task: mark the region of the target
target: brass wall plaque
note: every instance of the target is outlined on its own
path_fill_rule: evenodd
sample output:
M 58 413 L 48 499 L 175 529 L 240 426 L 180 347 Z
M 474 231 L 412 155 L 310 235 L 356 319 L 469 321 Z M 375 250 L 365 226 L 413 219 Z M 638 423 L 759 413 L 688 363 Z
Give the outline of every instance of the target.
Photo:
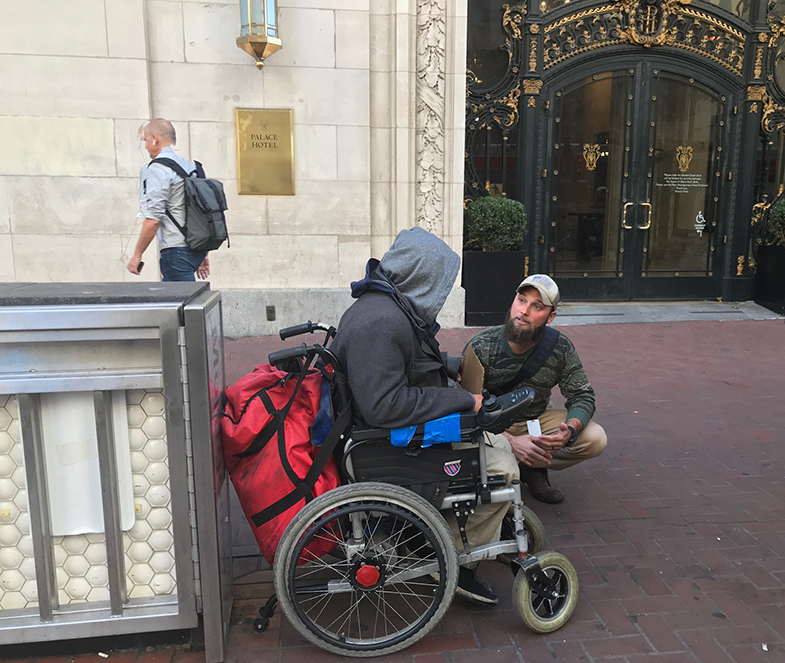
M 291 195 L 295 194 L 294 183 L 293 122 L 292 110 L 268 110 L 236 109 L 236 123 L 238 170 L 238 190 L 240 194 L 275 195 Z

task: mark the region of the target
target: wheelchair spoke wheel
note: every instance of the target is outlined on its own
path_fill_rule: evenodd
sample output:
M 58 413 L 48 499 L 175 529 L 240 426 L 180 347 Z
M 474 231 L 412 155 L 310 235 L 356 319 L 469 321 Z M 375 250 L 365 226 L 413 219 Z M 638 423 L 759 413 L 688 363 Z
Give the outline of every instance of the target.
M 321 496 L 304 507 L 291 522 L 280 542 L 274 565 L 276 594 L 287 618 L 301 635 L 326 650 L 346 656 L 368 657 L 391 653 L 407 647 L 421 638 L 440 620 L 450 605 L 456 587 L 458 566 L 454 540 L 441 515 L 423 499 L 406 489 L 386 484 L 362 483 L 340 487 Z
M 578 596 L 578 580 L 576 571 L 567 558 L 560 554 L 552 551 L 544 551 L 537 555 L 541 568 L 558 594 L 558 597 L 546 598 L 535 591 L 531 586 L 524 572 L 520 571 L 516 574 L 512 594 L 515 610 L 524 623 L 536 633 L 548 633 L 556 630 L 566 623 L 574 611 Z

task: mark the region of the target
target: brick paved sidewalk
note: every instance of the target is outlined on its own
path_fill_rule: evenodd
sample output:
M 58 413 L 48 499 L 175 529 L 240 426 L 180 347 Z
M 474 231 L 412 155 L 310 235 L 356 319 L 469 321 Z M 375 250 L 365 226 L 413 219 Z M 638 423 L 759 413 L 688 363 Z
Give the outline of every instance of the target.
M 592 325 L 561 328 L 577 346 L 599 398 L 596 419 L 608 430 L 609 444 L 604 456 L 551 477 L 567 496 L 562 504 L 551 506 L 523 497 L 544 521 L 550 547 L 566 555 L 577 568 L 581 585 L 578 606 L 569 623 L 550 636 L 529 633 L 510 608 L 511 575 L 507 566 L 485 562 L 480 571 L 500 596 L 500 606 L 486 610 L 456 598 L 444 620 L 429 635 L 407 651 L 377 661 L 409 663 L 530 663 L 616 661 L 620 663 L 724 663 L 785 662 L 785 327 L 781 320 Z M 228 663 L 300 663 L 343 660 L 305 643 L 278 613 L 265 634 L 255 634 L 250 627 L 257 609 L 272 592 L 269 570 L 245 572 L 235 584 L 235 607 L 228 648 Z M 266 361 L 267 352 L 284 346 L 274 338 L 226 339 L 228 382 Z M 174 648 L 114 655 L 106 663 L 199 663 L 203 655 Z M 473 330 L 448 330 L 441 335 L 442 347 L 457 354 Z M 253 567 L 256 561 L 238 560 L 238 573 Z M 67 663 L 61 656 L 41 663 Z M 74 658 L 75 663 L 92 663 L 92 658 Z

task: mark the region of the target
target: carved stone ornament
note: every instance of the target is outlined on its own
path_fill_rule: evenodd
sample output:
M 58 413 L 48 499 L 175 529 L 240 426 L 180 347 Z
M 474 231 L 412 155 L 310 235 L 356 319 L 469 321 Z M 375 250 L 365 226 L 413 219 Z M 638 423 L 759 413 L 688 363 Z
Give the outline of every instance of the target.
M 417 0 L 416 74 L 416 161 L 415 170 L 416 194 L 416 224 L 432 232 L 442 235 L 443 201 L 445 160 L 444 151 L 445 78 L 446 62 L 446 0 Z

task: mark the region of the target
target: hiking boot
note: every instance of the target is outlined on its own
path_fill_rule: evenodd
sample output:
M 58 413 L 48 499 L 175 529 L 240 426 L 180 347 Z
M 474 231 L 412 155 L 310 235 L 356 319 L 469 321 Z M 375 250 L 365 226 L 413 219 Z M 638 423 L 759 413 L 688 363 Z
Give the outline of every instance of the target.
M 477 577 L 476 568 L 469 569 L 462 566 L 459 570 L 458 584 L 456 590 L 457 594 L 477 604 L 489 606 L 494 606 L 498 604 L 499 600 L 491 588 Z
M 563 502 L 564 496 L 561 491 L 550 484 L 548 476 L 548 472 L 546 469 L 532 468 L 519 463 L 521 480 L 526 482 L 529 488 L 531 495 L 536 499 L 543 502 L 553 504 Z

